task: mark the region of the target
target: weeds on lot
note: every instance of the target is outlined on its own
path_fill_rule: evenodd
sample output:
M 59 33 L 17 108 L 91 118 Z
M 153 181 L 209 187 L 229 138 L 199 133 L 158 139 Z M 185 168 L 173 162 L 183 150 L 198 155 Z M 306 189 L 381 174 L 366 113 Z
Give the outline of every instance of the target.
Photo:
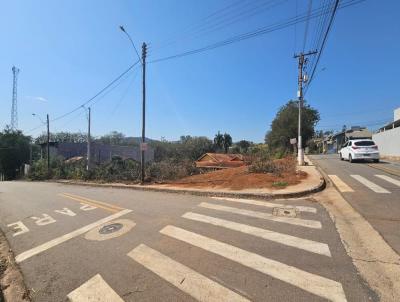
M 33 180 L 56 179 L 91 180 L 107 182 L 115 182 L 119 181 L 126 182 L 139 182 L 141 170 L 140 163 L 130 159 L 125 160 L 116 156 L 109 162 L 98 164 L 93 164 L 89 172 L 86 169 L 86 164 L 84 159 L 79 160 L 72 162 L 66 162 L 61 158 L 52 159 L 48 173 L 46 160 L 38 160 L 32 166 L 28 177 Z M 187 160 L 178 161 L 176 160 L 163 160 L 163 161 L 147 163 L 145 167 L 145 179 L 149 182 L 162 182 L 168 180 L 174 180 L 199 173 L 199 169 L 196 168 L 193 161 Z
M 278 182 L 273 182 L 272 185 L 274 187 L 284 187 L 288 186 L 288 182 L 284 181 L 276 181 Z
M 292 156 L 288 156 L 281 159 L 272 159 L 268 157 L 260 157 L 253 161 L 249 167 L 249 172 L 256 173 L 270 173 L 275 175 L 280 176 L 285 173 L 296 173 L 296 164 L 295 160 Z

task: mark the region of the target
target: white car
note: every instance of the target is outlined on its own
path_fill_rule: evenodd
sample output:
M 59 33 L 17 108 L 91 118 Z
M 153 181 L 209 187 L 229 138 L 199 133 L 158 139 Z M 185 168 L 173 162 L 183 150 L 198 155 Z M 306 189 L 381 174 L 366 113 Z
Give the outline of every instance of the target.
M 347 159 L 350 163 L 356 160 L 371 160 L 375 162 L 379 162 L 380 157 L 378 147 L 375 142 L 369 139 L 353 139 L 346 142 L 339 151 L 340 159 L 343 160 Z

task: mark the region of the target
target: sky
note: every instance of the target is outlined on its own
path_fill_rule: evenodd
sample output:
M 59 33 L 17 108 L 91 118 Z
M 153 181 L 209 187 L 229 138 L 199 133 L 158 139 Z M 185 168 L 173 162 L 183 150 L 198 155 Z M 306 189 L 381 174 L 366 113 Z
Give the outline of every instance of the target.
M 56 121 L 52 120 L 80 106 L 137 61 L 136 53 L 119 26 L 123 25 L 130 34 L 139 52 L 144 41 L 149 45 L 147 62 L 208 45 L 265 26 L 291 18 L 307 11 L 309 0 L 205 0 L 201 1 L 189 0 L 57 0 L 3 0 L 1 6 L 0 31 L 0 128 L 10 123 L 12 92 L 12 65 L 21 69 L 18 78 L 18 128 L 35 137 L 46 130 L 41 121 L 49 114 L 51 131 L 87 131 L 86 110 L 82 108 Z M 155 139 L 175 140 L 184 135 L 213 137 L 217 131 L 230 133 L 234 141 L 245 139 L 262 143 L 266 132 L 280 107 L 297 96 L 297 62 L 293 55 L 312 46 L 317 30 L 317 20 L 311 20 L 305 36 L 306 23 L 302 23 L 215 49 L 179 58 L 146 64 L 146 136 Z M 338 10 L 314 79 L 305 97 L 310 105 L 319 110 L 321 117 L 317 130 L 339 130 L 344 125 L 360 125 L 375 129 L 393 119 L 393 109 L 400 107 L 400 17 L 400 0 L 367 0 L 358 4 Z M 99 136 L 115 130 L 130 136 L 141 136 L 142 73 L 140 63 L 131 71 L 101 96 L 87 105 L 92 107 L 92 135 Z M 313 0 L 313 7 L 317 8 L 323 1 Z

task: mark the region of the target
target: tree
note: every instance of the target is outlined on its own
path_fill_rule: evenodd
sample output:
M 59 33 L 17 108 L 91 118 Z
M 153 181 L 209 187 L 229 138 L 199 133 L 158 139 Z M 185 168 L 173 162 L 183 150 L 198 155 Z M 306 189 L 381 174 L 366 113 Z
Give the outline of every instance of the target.
M 53 142 L 60 142 L 81 143 L 86 143 L 87 141 L 87 134 L 86 134 L 79 132 L 74 133 L 68 132 L 57 132 L 55 133 L 50 133 L 50 141 Z M 46 143 L 47 141 L 47 133 L 43 133 L 35 139 L 35 143 L 37 144 Z
M 297 138 L 298 134 L 298 102 L 291 100 L 288 103 L 281 107 L 271 125 L 271 130 L 266 133 L 265 141 L 272 150 L 280 150 L 285 152 L 291 149 L 290 138 Z M 319 112 L 304 101 L 304 104 L 302 108 L 302 140 L 306 142 L 313 137 L 315 132 L 314 129 L 320 118 Z
M 29 162 L 30 152 L 30 145 L 31 137 L 23 135 L 21 131 L 17 130 L 13 130 L 7 127 L 0 133 L 0 173 L 4 174 L 6 179 L 15 179 L 19 170 L 23 164 Z
M 108 134 L 102 136 L 98 139 L 101 143 L 105 144 L 116 145 L 124 145 L 125 143 L 125 135 L 122 133 L 115 131 L 113 131 Z
M 214 145 L 215 145 L 217 149 L 222 149 L 224 146 L 224 137 L 220 132 L 219 130 L 218 133 L 215 135 L 214 140 Z
M 241 152 L 243 153 L 247 153 L 248 149 L 253 143 L 249 141 L 245 140 L 242 140 L 237 143 L 237 144 L 240 149 Z
M 223 146 L 226 154 L 227 152 L 228 154 L 228 150 L 231 145 L 232 147 L 232 138 L 228 133 L 224 133 L 223 138 Z

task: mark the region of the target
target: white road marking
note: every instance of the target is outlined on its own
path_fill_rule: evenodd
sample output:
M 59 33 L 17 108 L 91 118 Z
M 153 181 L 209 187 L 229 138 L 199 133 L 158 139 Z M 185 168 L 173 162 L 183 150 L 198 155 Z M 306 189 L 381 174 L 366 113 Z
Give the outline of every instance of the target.
M 81 202 L 82 207 L 81 205 L 80 210 L 87 211 L 93 210 L 98 208 L 97 207 L 90 205 L 82 203 Z
M 82 285 L 67 295 L 69 301 L 74 302 L 124 302 L 120 296 L 105 282 L 101 275 L 97 274 Z
M 250 301 L 245 298 L 200 274 L 190 268 L 179 263 L 151 248 L 141 243 L 140 245 L 127 254 L 128 256 L 156 274 L 176 287 L 199 301 L 215 302 L 224 301 L 228 302 L 241 301 Z
M 400 187 L 400 181 L 385 175 L 375 175 L 375 176 L 384 180 Z
M 391 193 L 391 192 L 374 183 L 363 177 L 359 175 L 351 175 L 351 177 L 352 177 L 367 187 L 373 191 L 377 193 Z
M 268 275 L 302 289 L 308 292 L 335 302 L 342 301 L 347 301 L 341 283 L 299 269 L 274 260 L 263 257 L 259 255 L 219 241 L 169 225 L 162 229 L 160 233 L 184 242 L 221 256 Z
M 209 216 L 188 212 L 183 215 L 182 217 L 200 222 L 207 223 L 248 234 L 289 246 L 305 250 L 314 253 L 331 257 L 331 253 L 327 244 L 314 241 L 284 234 L 260 228 L 234 222 Z
M 306 212 L 315 213 L 317 212 L 316 208 L 304 206 L 290 205 L 276 203 L 272 203 L 265 201 L 247 199 L 235 198 L 215 197 L 210 197 L 216 200 L 236 202 L 241 203 L 260 206 L 271 208 L 278 207 L 284 207 L 295 208 L 300 211 Z
M 69 240 L 73 238 L 83 234 L 92 229 L 102 224 L 113 220 L 129 213 L 133 210 L 126 209 L 106 217 L 95 222 L 78 229 L 74 231 L 61 236 L 47 242 L 36 247 L 26 251 L 20 254 L 15 257 L 16 262 L 19 263 L 29 258 L 49 249 Z
M 312 228 L 320 229 L 323 227 L 319 221 L 311 220 L 307 220 L 298 218 L 282 217 L 275 216 L 269 213 L 254 211 L 243 209 L 225 206 L 212 204 L 203 202 L 197 206 L 212 209 L 247 216 L 264 219 L 273 221 L 278 222 L 286 223 L 300 226 Z
M 76 216 L 76 213 L 75 213 L 69 209 L 64 207 L 62 210 L 55 210 L 54 212 L 65 215 L 70 216 Z
M 31 219 L 35 220 L 35 223 L 40 226 L 49 225 L 47 224 L 55 223 L 56 221 L 56 220 L 47 214 L 42 214 L 43 217 L 38 217 L 32 216 Z
M 336 175 L 328 175 L 329 177 L 339 190 L 341 192 L 354 192 L 354 190 L 344 182 Z
M 16 230 L 18 231 L 13 233 L 13 237 L 29 232 L 29 229 L 24 225 L 22 221 L 18 221 L 14 223 L 12 223 L 7 225 L 7 227 L 13 227 L 14 231 Z

